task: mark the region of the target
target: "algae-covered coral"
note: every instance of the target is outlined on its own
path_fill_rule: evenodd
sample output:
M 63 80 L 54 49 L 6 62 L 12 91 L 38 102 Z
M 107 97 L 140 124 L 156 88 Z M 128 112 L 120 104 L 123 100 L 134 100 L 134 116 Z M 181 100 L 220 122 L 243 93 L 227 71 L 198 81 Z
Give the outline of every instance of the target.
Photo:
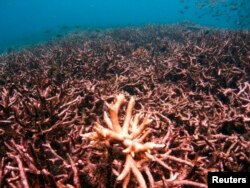
M 58 40 L 24 49 L 18 52 L 6 54 L 0 57 L 0 187 L 117 187 L 121 186 L 128 187 L 183 187 L 187 186 L 200 187 L 207 187 L 207 172 L 212 171 L 250 171 L 249 137 L 250 105 L 249 66 L 250 36 L 248 31 L 222 31 L 196 27 L 194 31 L 189 27 L 178 25 L 172 26 L 152 26 L 101 31 L 87 31 Z M 119 113 L 114 110 L 120 109 Z

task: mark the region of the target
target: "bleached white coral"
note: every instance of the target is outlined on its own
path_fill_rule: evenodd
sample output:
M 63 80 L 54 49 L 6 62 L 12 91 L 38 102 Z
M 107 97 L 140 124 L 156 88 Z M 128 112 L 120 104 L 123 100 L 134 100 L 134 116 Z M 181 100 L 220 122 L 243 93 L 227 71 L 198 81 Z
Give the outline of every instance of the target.
M 97 123 L 94 128 L 94 132 L 82 134 L 83 139 L 89 138 L 92 140 L 92 144 L 97 144 L 101 142 L 105 142 L 107 146 L 110 146 L 110 142 L 120 144 L 124 148 L 122 153 L 126 154 L 126 160 L 122 172 L 117 176 L 117 181 L 123 181 L 123 187 L 127 187 L 130 180 L 130 176 L 131 172 L 132 172 L 138 182 L 140 187 L 147 188 L 145 180 L 139 169 L 135 157 L 138 153 L 140 160 L 144 158 L 148 160 L 154 159 L 154 157 L 150 154 L 152 149 L 164 147 L 164 144 L 158 144 L 151 142 L 144 142 L 145 138 L 147 137 L 150 132 L 150 129 L 146 127 L 153 121 L 148 116 L 144 116 L 141 112 L 132 117 L 132 113 L 135 103 L 134 97 L 131 97 L 127 107 L 123 125 L 121 126 L 119 122 L 119 111 L 122 105 L 126 102 L 125 98 L 123 94 L 120 94 L 115 97 L 114 103 L 110 104 L 106 103 L 109 110 L 110 118 L 107 113 L 108 112 L 104 112 L 104 121 L 107 126 L 107 128 Z

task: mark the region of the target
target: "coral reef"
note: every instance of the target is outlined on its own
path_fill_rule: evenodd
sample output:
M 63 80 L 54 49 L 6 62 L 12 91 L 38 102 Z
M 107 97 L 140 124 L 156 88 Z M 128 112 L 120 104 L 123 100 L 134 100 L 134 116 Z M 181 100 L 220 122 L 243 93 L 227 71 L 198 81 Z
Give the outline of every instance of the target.
M 0 56 L 0 187 L 50 187 L 71 188 L 90 187 L 135 187 L 139 186 L 144 187 L 207 187 L 207 175 L 208 171 L 250 172 L 250 166 L 250 73 L 250 36 L 248 31 L 225 31 L 179 25 L 167 26 L 162 25 L 100 31 L 85 31 L 60 39 Z M 125 100 L 130 98 L 126 110 Z

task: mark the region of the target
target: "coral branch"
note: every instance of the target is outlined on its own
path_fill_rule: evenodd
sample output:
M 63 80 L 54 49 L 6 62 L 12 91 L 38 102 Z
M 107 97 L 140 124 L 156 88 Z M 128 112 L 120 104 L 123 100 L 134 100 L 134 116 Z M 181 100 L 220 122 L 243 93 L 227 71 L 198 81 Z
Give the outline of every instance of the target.
M 91 137 L 95 142 L 97 144 L 103 141 L 106 143 L 111 141 L 119 144 L 124 148 L 122 153 L 126 154 L 126 159 L 123 170 L 117 178 L 117 181 L 123 181 L 123 187 L 126 187 L 128 184 L 131 171 L 136 178 L 139 185 L 144 188 L 147 187 L 146 183 L 143 176 L 137 166 L 137 162 L 135 161 L 135 157 L 143 156 L 140 154 L 144 154 L 144 157 L 146 157 L 146 153 L 150 153 L 152 149 L 162 148 L 166 145 L 162 144 L 158 144 L 151 142 L 142 143 L 143 141 L 149 134 L 148 130 L 144 133 L 145 128 L 153 121 L 148 117 L 142 117 L 141 113 L 136 115 L 132 121 L 132 114 L 133 108 L 135 104 L 135 100 L 132 96 L 129 102 L 127 108 L 122 129 L 122 132 L 118 126 L 118 112 L 121 105 L 125 100 L 124 95 L 120 94 L 115 97 L 115 103 L 111 105 L 107 104 L 110 110 L 111 119 L 109 120 L 108 116 L 104 112 L 104 122 L 107 124 L 108 128 L 105 128 L 101 125 L 97 123 L 94 128 L 95 132 L 80 135 L 85 139 L 89 134 L 96 135 Z M 138 124 L 142 118 L 143 118 L 142 122 L 138 127 Z M 129 132 L 130 129 L 133 132 Z M 110 144 L 106 145 L 110 147 Z M 151 159 L 150 157 L 145 159 Z

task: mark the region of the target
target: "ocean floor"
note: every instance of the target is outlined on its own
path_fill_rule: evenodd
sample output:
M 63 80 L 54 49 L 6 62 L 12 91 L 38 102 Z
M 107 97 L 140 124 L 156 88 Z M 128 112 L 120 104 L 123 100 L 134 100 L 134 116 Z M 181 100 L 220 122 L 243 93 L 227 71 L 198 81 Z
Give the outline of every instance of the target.
M 235 31 L 219 30 L 190 26 L 175 25 L 169 26 L 160 25 L 137 28 L 124 28 L 102 31 L 96 30 L 71 34 L 63 38 L 3 55 L 0 59 L 0 187 L 58 187 L 62 188 L 105 187 L 207 187 L 207 173 L 213 171 L 250 171 L 250 34 L 246 31 Z

